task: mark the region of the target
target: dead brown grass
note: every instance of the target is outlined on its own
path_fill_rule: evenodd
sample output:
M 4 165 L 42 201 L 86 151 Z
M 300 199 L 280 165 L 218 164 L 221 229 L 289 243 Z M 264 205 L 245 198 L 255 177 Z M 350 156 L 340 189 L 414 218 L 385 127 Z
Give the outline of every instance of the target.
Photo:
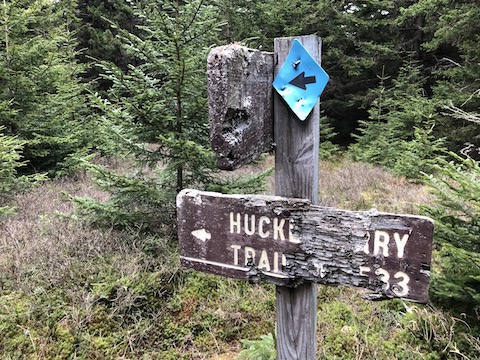
M 75 209 L 64 193 L 80 196 L 87 196 L 105 202 L 109 195 L 93 187 L 89 174 L 80 172 L 73 177 L 58 179 L 41 185 L 24 194 L 15 196 L 16 214 L 0 222 L 0 286 L 43 297 L 55 288 L 65 288 L 72 311 L 69 315 L 58 321 L 59 326 L 65 328 L 72 333 L 81 333 L 84 327 L 94 322 L 97 303 L 102 301 L 102 294 L 111 287 L 117 289 L 108 301 L 113 302 L 110 317 L 120 317 L 135 305 L 139 296 L 128 287 L 128 281 L 124 287 L 121 278 L 125 276 L 132 281 L 148 271 L 152 258 L 146 257 L 141 244 L 146 241 L 141 236 L 91 228 L 81 222 L 55 215 L 56 211 L 68 215 Z M 335 163 L 322 162 L 320 195 L 321 205 L 340 207 L 353 210 L 376 208 L 382 211 L 416 213 L 415 203 L 426 203 L 431 200 L 424 188 L 393 176 L 378 167 L 343 160 Z M 263 292 L 240 289 L 233 291 L 230 283 L 225 290 L 225 304 L 219 307 L 217 313 L 203 308 L 208 304 L 199 303 L 193 308 L 196 312 L 209 313 L 213 318 L 245 330 L 248 312 L 231 311 L 232 304 L 241 304 L 244 296 L 250 298 L 259 297 Z M 211 329 L 215 347 L 206 352 L 195 343 L 190 351 L 196 354 L 190 358 L 209 359 L 212 353 L 219 353 L 214 359 L 233 359 L 240 346 L 238 342 L 228 343 L 221 342 L 215 334 L 217 330 Z M 155 326 L 139 321 L 138 328 L 129 329 L 128 346 L 132 354 L 137 352 L 155 330 Z M 167 273 L 178 268 L 178 256 L 166 250 L 156 251 L 155 270 L 162 266 L 168 267 Z M 237 174 L 248 175 L 270 168 L 273 164 L 273 157 L 269 156 L 264 161 L 239 170 Z M 41 352 L 40 344 L 51 345 L 54 341 L 46 334 L 37 334 L 35 340 L 38 358 L 49 358 Z M 109 166 L 125 168 L 125 164 L 99 159 Z M 274 175 L 268 178 L 269 193 L 274 193 Z M 189 310 L 187 301 L 179 305 L 180 313 Z M 349 297 L 337 288 L 339 297 L 349 301 Z M 45 304 L 45 312 L 51 311 L 50 304 Z M 3 279 L 9 279 L 10 285 L 3 283 Z M 272 314 L 265 314 L 273 323 Z
M 74 278 L 79 269 L 93 259 L 101 258 L 107 254 L 116 254 L 118 261 L 113 265 L 119 273 L 134 274 L 149 264 L 139 264 L 143 253 L 137 247 L 137 234 L 127 234 L 108 229 L 93 228 L 82 222 L 67 217 L 74 212 L 74 206 L 65 194 L 90 197 L 100 201 L 106 201 L 109 195 L 93 186 L 89 175 L 79 171 L 74 177 L 58 179 L 41 185 L 24 194 L 16 195 L 14 204 L 17 210 L 16 214 L 0 222 L 0 271 L 28 291 L 35 287 L 35 283 L 41 283 L 48 286 L 59 286 L 70 278 Z M 28 277 L 32 282 L 25 281 Z
M 405 178 L 396 177 L 383 168 L 364 163 L 354 162 L 344 159 L 337 163 L 325 162 L 321 163 L 319 199 L 320 205 L 337 207 L 349 210 L 368 210 L 374 208 L 380 211 L 396 213 L 403 213 L 418 214 L 417 204 L 424 204 L 432 202 L 432 197 L 424 186 L 408 182 Z
M 354 162 L 347 159 L 341 159 L 337 161 L 321 161 L 319 173 L 319 205 L 341 208 L 348 210 L 369 210 L 373 208 L 384 212 L 418 214 L 418 205 L 431 203 L 432 197 L 424 186 L 409 182 L 404 178 L 400 178 L 392 174 L 383 168 L 366 163 Z M 238 176 L 247 176 L 270 168 L 275 165 L 274 156 L 266 156 L 262 161 L 241 168 L 232 173 Z M 275 183 L 274 174 L 267 178 L 267 193 L 274 194 Z M 229 176 L 232 172 L 225 172 L 224 176 Z

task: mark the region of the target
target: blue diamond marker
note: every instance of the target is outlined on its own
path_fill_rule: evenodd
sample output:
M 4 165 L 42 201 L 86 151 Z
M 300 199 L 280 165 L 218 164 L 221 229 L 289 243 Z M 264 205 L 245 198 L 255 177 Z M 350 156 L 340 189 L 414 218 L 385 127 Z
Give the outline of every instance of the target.
M 294 40 L 292 47 L 283 65 L 277 75 L 273 83 L 273 87 L 286 102 L 290 108 L 301 121 L 305 120 L 315 105 L 320 95 L 323 91 L 329 79 L 329 77 L 322 67 L 316 62 L 298 40 Z

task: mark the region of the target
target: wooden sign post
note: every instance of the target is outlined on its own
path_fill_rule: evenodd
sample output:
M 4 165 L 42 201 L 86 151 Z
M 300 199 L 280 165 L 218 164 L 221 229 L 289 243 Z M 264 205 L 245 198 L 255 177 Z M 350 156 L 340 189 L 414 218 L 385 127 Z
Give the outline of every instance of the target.
M 307 120 L 300 122 L 286 105 L 281 97 L 275 92 L 274 97 L 274 139 L 276 144 L 275 155 L 275 195 L 287 197 L 309 199 L 314 205 L 318 205 L 319 179 L 319 104 L 318 100 Z M 277 356 L 278 360 L 305 359 L 315 359 L 316 345 L 317 284 L 307 282 L 295 288 L 278 286 L 276 290 L 277 346 Z M 280 38 L 274 40 L 275 68 L 275 75 L 277 75 L 289 52 L 295 38 Z M 296 37 L 316 61 L 320 63 L 320 39 L 315 35 Z
M 433 234 L 433 221 L 426 217 L 340 210 L 318 206 L 319 178 L 319 105 L 317 99 L 329 77 L 320 66 L 320 39 L 314 35 L 274 39 L 274 53 L 262 52 L 234 44 L 213 49 L 208 58 L 210 137 L 219 168 L 231 170 L 251 161 L 261 153 L 275 148 L 275 196 L 233 195 L 184 190 L 177 196 L 177 215 L 181 262 L 183 266 L 223 276 L 254 281 L 266 281 L 277 285 L 277 360 L 315 360 L 316 346 L 317 283 L 331 285 L 347 285 L 364 287 L 373 291 L 370 297 L 375 299 L 398 297 L 420 302 L 427 302 Z

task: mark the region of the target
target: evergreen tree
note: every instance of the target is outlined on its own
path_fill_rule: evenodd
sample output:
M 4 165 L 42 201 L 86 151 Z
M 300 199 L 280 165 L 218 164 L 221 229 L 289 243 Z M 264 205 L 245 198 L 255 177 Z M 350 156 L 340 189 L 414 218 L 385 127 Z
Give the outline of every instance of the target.
M 0 218 L 12 212 L 13 209 L 10 203 L 12 196 L 16 193 L 24 190 L 35 183 L 44 180 L 43 176 L 38 174 L 27 176 L 18 176 L 18 170 L 25 164 L 22 160 L 22 156 L 21 154 L 24 142 L 14 137 L 3 134 L 4 127 L 0 127 Z M 0 108 L 3 108 L 7 104 L 0 104 Z
M 95 100 L 105 128 L 109 129 L 117 145 L 115 152 L 126 156 L 134 162 L 134 173 L 121 175 L 96 166 L 91 166 L 97 176 L 98 184 L 113 194 L 108 203 L 102 204 L 86 199 L 76 199 L 86 210 L 94 213 L 96 219 L 110 225 L 134 226 L 143 230 L 155 231 L 174 236 L 175 194 L 186 186 L 191 187 L 227 191 L 229 186 L 227 180 L 215 178 L 214 157 L 209 145 L 205 63 L 209 47 L 217 41 L 217 9 L 207 0 L 173 1 L 157 1 L 144 3 L 131 2 L 134 15 L 141 19 L 142 25 L 136 25 L 141 37 L 117 27 L 118 35 L 127 54 L 135 59 L 136 65 L 131 64 L 126 71 L 109 62 L 99 63 L 104 78 L 112 83 L 106 97 L 98 95 Z
M 327 0 L 316 1 L 290 0 L 268 0 L 260 2 L 244 0 L 222 0 L 225 25 L 224 37 L 229 41 L 242 41 L 255 48 L 272 50 L 274 37 L 316 34 L 322 38 L 322 65 L 330 76 L 330 81 L 322 96 L 322 110 L 326 118 L 326 122 L 333 125 L 337 134 L 336 140 L 345 143 L 351 141 L 351 134 L 357 126 L 358 119 L 365 118 L 370 99 L 366 96 L 369 90 L 379 84 L 376 76 L 384 68 L 390 74 L 396 74 L 406 53 L 410 51 L 410 47 L 396 21 L 400 8 L 399 3 L 383 0 L 375 0 L 352 2 L 342 2 Z
M 383 165 L 399 175 L 405 176 L 411 179 L 419 179 L 423 177 L 423 173 L 431 173 L 443 149 L 443 140 L 436 137 L 434 133 L 437 109 L 436 103 L 424 95 L 420 67 L 408 63 L 402 69 L 398 77 L 389 84 L 389 80 L 385 75 L 381 75 L 382 82 L 378 88 L 372 91 L 374 98 L 372 106 L 369 110 L 369 120 L 360 121 L 360 135 L 357 136 L 358 141 L 350 147 L 351 152 L 355 159 Z
M 462 312 L 473 314 L 480 309 L 480 295 L 478 291 L 480 285 L 480 163 L 469 157 L 463 158 L 453 153 L 449 154 L 454 160 L 448 162 L 443 160 L 437 167 L 438 175 L 428 177 L 437 198 L 435 206 L 423 206 L 427 214 L 435 219 L 437 259 L 433 274 L 432 298 L 441 304 Z
M 480 8 L 476 1 L 467 0 L 451 2 L 440 0 L 418 0 L 402 9 L 402 14 L 398 20 L 406 24 L 412 23 L 412 19 L 422 19 L 422 34 L 420 47 L 423 55 L 423 64 L 429 78 L 426 90 L 430 92 L 436 100 L 445 107 L 454 107 L 466 112 L 476 112 L 480 107 L 479 81 L 480 77 L 480 24 L 478 20 L 480 13 Z M 447 140 L 448 148 L 458 153 L 467 141 L 480 147 L 480 128 L 460 118 L 450 116 L 450 111 L 445 111 L 438 114 L 438 129 Z
M 92 62 L 107 61 L 111 62 L 118 66 L 122 70 L 126 71 L 128 65 L 135 62 L 135 57 L 128 54 L 122 44 L 120 37 L 117 37 L 119 28 L 138 35 L 139 29 L 136 27 L 142 20 L 134 16 L 132 8 L 126 0 L 78 0 L 78 16 L 79 20 L 77 34 L 79 53 L 77 57 L 81 63 L 88 64 Z M 90 66 L 83 75 L 85 80 L 92 83 L 96 90 L 101 91 L 107 90 L 111 84 L 108 80 L 99 77 L 100 73 L 98 67 Z
M 75 61 L 75 35 L 72 31 L 74 16 L 75 2 L 68 0 L 55 2 L 44 0 L 15 0 L 1 3 L 2 12 L 0 28 L 1 33 L 0 56 L 0 101 L 10 104 L 7 111 L 3 106 L 0 113 L 0 125 L 4 126 L 7 134 L 14 135 L 25 141 L 23 154 L 27 163 L 22 172 L 50 171 L 57 174 L 62 172 L 68 168 L 72 156 L 88 145 L 87 121 L 84 91 L 84 86 L 80 84 L 79 78 L 82 68 Z

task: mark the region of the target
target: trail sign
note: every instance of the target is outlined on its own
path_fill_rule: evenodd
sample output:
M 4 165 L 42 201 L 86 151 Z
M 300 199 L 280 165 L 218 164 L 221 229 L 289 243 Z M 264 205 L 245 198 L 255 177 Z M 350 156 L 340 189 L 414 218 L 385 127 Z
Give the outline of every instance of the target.
M 243 164 L 251 162 L 262 153 L 273 149 L 273 89 L 271 85 L 273 81 L 273 53 L 260 51 L 236 44 L 231 44 L 214 48 L 210 51 L 207 61 L 208 95 L 211 146 L 217 156 L 217 166 L 224 170 L 234 170 Z
M 290 108 L 301 121 L 305 120 L 315 105 L 320 95 L 323 91 L 329 79 L 329 77 L 320 65 L 311 56 L 298 40 L 294 40 L 292 47 L 284 63 L 273 82 L 273 86 Z
M 381 213 L 374 211 L 360 212 L 341 210 L 310 205 L 309 200 L 259 195 L 230 195 L 192 190 L 184 190 L 177 196 L 177 207 L 181 262 L 183 266 L 201 271 L 234 278 L 255 281 L 265 281 L 279 285 L 295 287 L 307 281 L 323 284 L 360 286 L 374 291 L 369 298 L 385 298 L 398 297 L 420 302 L 427 302 L 433 234 L 433 221 L 427 217 Z

